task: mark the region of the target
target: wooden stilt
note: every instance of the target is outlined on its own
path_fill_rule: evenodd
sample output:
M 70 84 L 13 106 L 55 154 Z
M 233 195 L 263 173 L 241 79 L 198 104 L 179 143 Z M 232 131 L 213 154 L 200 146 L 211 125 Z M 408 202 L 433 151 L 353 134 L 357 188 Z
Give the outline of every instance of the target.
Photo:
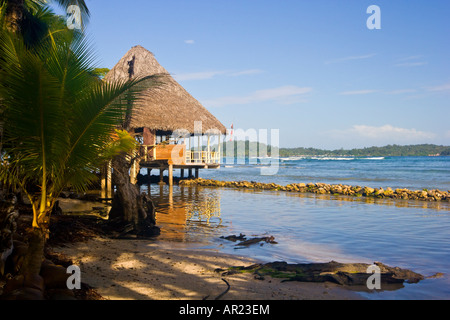
M 195 170 L 195 178 L 198 179 L 199 177 L 199 170 L 197 167 Z
M 221 151 L 221 143 L 222 145 L 221 138 L 221 134 L 219 134 L 218 152 L 219 159 L 218 162 L 220 165 L 222 160 Z
M 173 187 L 171 184 L 169 187 L 169 204 L 170 208 L 173 208 L 173 203 L 174 205 L 173 198 Z
M 207 152 L 206 163 L 210 163 L 211 159 L 210 158 L 211 154 L 210 141 L 210 135 L 208 132 L 207 141 Z
M 188 172 L 188 177 L 191 178 L 193 177 L 192 173 L 192 169 L 189 169 Z
M 180 178 L 183 179 L 184 177 L 184 169 L 180 169 Z
M 106 177 L 107 173 L 106 172 L 107 168 L 106 165 L 101 167 L 101 198 L 104 199 L 106 198 L 107 191 L 106 184 Z
M 169 164 L 169 168 L 168 170 L 169 172 L 168 171 L 169 175 L 169 186 L 173 186 L 173 164 Z
M 164 172 L 164 168 L 161 167 L 160 170 L 160 180 L 159 184 L 162 184 L 160 185 L 164 184 L 163 177 Z

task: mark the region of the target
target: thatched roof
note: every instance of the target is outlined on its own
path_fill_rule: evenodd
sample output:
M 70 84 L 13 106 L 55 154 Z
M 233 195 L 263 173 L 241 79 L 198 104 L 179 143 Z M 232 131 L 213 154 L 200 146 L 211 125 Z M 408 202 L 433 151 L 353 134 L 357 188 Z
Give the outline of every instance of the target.
M 104 78 L 106 81 L 123 80 L 129 79 L 129 62 L 134 60 L 134 72 L 133 77 L 141 77 L 159 74 L 166 74 L 161 79 L 163 85 L 146 90 L 143 98 L 133 110 L 130 125 L 134 129 L 147 127 L 152 130 L 174 132 L 172 131 L 183 129 L 188 130 L 192 135 L 194 132 L 194 125 L 196 121 L 201 121 L 203 133 L 211 129 L 226 133 L 226 128 L 204 107 L 194 98 L 178 83 L 173 78 L 158 62 L 152 53 L 141 46 L 135 46 L 128 52 Z

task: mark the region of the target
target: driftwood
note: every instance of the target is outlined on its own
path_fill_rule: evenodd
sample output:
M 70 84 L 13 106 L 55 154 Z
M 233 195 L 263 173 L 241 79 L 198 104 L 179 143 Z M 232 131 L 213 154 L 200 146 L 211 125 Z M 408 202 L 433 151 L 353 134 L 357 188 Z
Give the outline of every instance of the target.
M 259 279 L 263 279 L 265 275 L 283 279 L 282 282 L 289 281 L 312 282 L 332 282 L 340 285 L 353 286 L 366 285 L 368 278 L 374 274 L 367 270 L 372 265 L 361 263 L 350 263 L 346 264 L 332 261 L 327 263 L 295 264 L 289 264 L 285 262 L 276 262 L 264 264 L 257 264 L 246 267 L 233 267 L 227 270 L 216 269 L 217 272 L 222 272 L 223 276 L 246 272 L 253 272 Z M 391 284 L 416 283 L 424 279 L 424 276 L 409 270 L 396 267 L 390 267 L 379 262 L 373 264 L 380 269 L 380 284 Z
M 245 238 L 247 237 L 241 233 L 239 236 L 233 235 L 228 236 L 224 237 L 224 236 L 220 237 L 220 238 L 235 242 L 240 241 L 236 246 L 244 246 L 244 247 L 248 246 L 262 242 L 274 244 L 277 244 L 274 237 L 273 236 L 263 237 L 257 237 L 249 239 Z

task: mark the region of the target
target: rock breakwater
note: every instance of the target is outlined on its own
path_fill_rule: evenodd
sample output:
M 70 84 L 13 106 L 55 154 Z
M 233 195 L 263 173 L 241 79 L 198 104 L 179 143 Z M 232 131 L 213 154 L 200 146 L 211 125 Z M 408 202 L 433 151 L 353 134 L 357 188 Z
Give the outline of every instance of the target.
M 450 191 L 442 191 L 437 189 L 429 190 L 425 189 L 421 190 L 410 190 L 402 188 L 393 189 L 389 187 L 385 189 L 381 187 L 379 188 L 374 188 L 366 186 L 355 186 L 340 184 L 312 183 L 295 183 L 284 186 L 273 183 L 266 183 L 251 181 L 223 181 L 198 178 L 200 179 L 183 180 L 179 181 L 179 185 L 188 186 L 197 186 L 220 187 L 246 189 L 269 190 L 304 193 L 326 194 L 341 195 L 359 197 L 385 198 L 409 200 L 432 201 L 446 201 L 450 202 Z

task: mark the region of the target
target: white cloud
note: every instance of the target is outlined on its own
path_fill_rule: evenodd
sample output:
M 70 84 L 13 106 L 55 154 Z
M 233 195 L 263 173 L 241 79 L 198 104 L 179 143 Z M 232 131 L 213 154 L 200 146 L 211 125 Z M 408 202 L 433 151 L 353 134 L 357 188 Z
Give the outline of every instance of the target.
M 235 71 L 209 71 L 189 73 L 174 74 L 173 77 L 178 81 L 203 80 L 211 79 L 219 75 L 234 77 L 241 76 L 259 74 L 264 72 L 259 69 L 247 69 L 249 70 Z
M 423 66 L 428 64 L 428 62 L 423 60 L 424 56 L 422 55 L 416 55 L 412 56 L 408 56 L 397 60 L 398 63 L 393 66 L 400 67 L 416 67 Z
M 351 91 L 341 92 L 340 95 L 362 95 L 369 94 L 377 92 L 377 90 L 359 90 L 355 91 Z
M 190 45 L 195 44 L 195 41 L 193 40 L 185 40 L 184 42 L 185 44 L 189 44 Z
M 416 55 L 412 56 L 408 56 L 397 60 L 400 61 L 404 61 L 415 60 L 423 58 L 423 55 Z
M 182 74 L 177 74 L 173 75 L 174 79 L 178 81 L 198 80 L 201 80 L 210 79 L 218 75 L 226 73 L 223 71 L 207 71 L 205 72 L 188 73 Z
M 364 125 L 356 125 L 352 127 L 351 131 L 361 136 L 369 138 L 379 138 L 386 137 L 384 138 L 403 139 L 413 139 L 411 140 L 420 139 L 430 139 L 436 136 L 432 133 L 421 131 L 414 129 L 407 129 L 403 128 L 395 127 L 391 125 L 386 125 L 379 127 L 370 126 Z
M 417 91 L 414 89 L 400 89 L 396 90 L 393 90 L 385 93 L 394 95 L 398 94 L 411 93 L 413 93 Z
M 448 132 L 447 130 L 445 134 L 444 134 L 446 138 L 449 138 L 450 140 L 450 130 L 448 130 Z
M 428 91 L 435 92 L 441 92 L 450 91 L 450 83 L 447 83 L 442 85 L 431 87 L 428 88 Z
M 376 145 L 399 144 L 413 144 L 430 142 L 438 136 L 434 133 L 422 131 L 412 128 L 413 129 L 396 127 L 388 124 L 379 127 L 366 125 L 355 125 L 348 129 L 344 130 L 334 130 L 328 133 L 335 139 L 351 141 L 363 145 L 369 145 L 367 144 Z
M 313 88 L 305 87 L 300 87 L 290 85 L 292 86 L 285 86 L 276 88 L 261 90 L 256 91 L 248 95 L 244 96 L 231 96 L 223 97 L 211 100 L 203 101 L 204 104 L 209 107 L 219 107 L 227 105 L 238 105 L 262 102 L 269 101 L 276 101 L 280 103 L 289 104 L 300 101 L 298 99 L 303 97 L 306 94 L 311 92 Z
M 427 62 L 423 62 L 424 61 L 420 62 L 407 62 L 401 63 L 394 65 L 397 67 L 414 67 L 426 65 L 429 63 Z
M 231 73 L 228 75 L 233 76 L 250 75 L 263 73 L 265 71 L 258 69 L 248 69 L 250 70 L 245 70 Z
M 377 55 L 374 53 L 370 54 L 357 56 L 350 56 L 327 61 L 326 60 L 325 64 L 330 64 L 343 62 L 355 60 L 359 60 L 371 58 Z

